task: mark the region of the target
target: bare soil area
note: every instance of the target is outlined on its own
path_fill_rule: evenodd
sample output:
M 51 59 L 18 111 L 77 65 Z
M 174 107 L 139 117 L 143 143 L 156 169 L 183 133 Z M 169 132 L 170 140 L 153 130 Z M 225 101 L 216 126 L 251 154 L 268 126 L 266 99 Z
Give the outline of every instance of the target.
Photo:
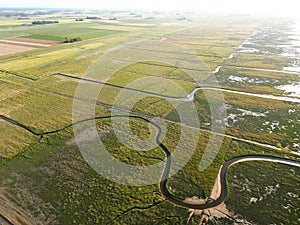
M 27 51 L 36 49 L 36 47 L 26 46 L 17 45 L 13 44 L 3 43 L 0 42 L 0 56 L 4 55 L 13 54 L 15 53 Z
M 36 49 L 37 48 L 49 47 L 55 45 L 60 44 L 60 42 L 44 40 L 42 40 L 27 38 L 13 37 L 15 38 L 10 38 L 0 39 L 0 56 L 17 53 Z
M 46 40 L 42 40 L 30 38 L 16 37 L 12 37 L 14 38 L 6 38 L 2 40 L 8 40 L 21 42 L 25 42 L 37 44 L 41 44 L 54 45 L 58 44 L 61 42 Z

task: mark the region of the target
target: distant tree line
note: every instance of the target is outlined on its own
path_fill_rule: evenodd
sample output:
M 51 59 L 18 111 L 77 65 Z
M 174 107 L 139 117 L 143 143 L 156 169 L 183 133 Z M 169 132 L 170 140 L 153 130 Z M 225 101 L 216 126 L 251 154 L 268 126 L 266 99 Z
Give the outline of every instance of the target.
M 31 18 L 27 17 L 19 17 L 18 20 L 29 20 Z
M 93 16 L 87 16 L 86 19 L 90 19 L 94 20 L 97 19 L 101 19 L 101 17 Z
M 52 24 L 59 23 L 59 21 L 34 21 L 33 20 L 32 25 L 37 25 Z
M 101 17 L 93 16 L 87 16 L 86 19 L 97 20 L 102 20 L 102 18 Z M 117 18 L 116 17 L 113 17 L 109 18 L 109 20 L 117 20 Z
M 4 16 L 7 17 L 14 17 L 15 16 L 26 17 L 29 15 L 26 13 L 16 12 L 13 12 L 9 13 L 5 13 Z M 0 15 L 3 16 L 2 12 Z
M 49 15 L 62 11 L 57 10 L 43 11 L 39 11 L 31 12 L 30 9 L 25 9 L 20 8 L 18 9 L 9 9 L 13 11 L 11 12 L 1 12 L 1 10 L 0 9 L 0 14 L 1 16 L 12 17 L 25 17 L 39 15 Z M 25 11 L 27 10 L 27 12 L 20 12 L 19 10 Z M 31 10 L 33 10 L 32 8 Z
M 78 10 L 74 11 L 73 9 L 55 9 L 45 10 L 47 9 L 42 10 L 31 8 L 1 8 L 1 4 L 0 7 L 0 18 L 1 16 L 8 17 L 29 17 L 43 15 L 50 15 L 58 13 L 70 12 L 76 14 L 82 14 L 83 12 L 84 11 Z

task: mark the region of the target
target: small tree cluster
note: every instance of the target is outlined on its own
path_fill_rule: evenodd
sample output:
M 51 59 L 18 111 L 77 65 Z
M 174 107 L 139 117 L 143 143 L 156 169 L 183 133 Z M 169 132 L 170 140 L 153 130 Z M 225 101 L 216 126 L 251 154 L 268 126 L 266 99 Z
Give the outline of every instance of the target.
M 49 24 L 60 23 L 57 21 L 34 21 L 33 20 L 32 25 L 40 25 Z
M 79 37 L 76 38 L 65 38 L 64 44 L 65 43 L 71 43 L 81 41 L 83 40 Z

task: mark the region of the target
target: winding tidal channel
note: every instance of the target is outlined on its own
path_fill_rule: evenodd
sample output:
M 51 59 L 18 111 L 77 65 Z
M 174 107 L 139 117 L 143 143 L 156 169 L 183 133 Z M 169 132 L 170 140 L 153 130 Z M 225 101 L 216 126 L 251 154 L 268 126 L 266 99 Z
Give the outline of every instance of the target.
M 191 203 L 185 201 L 179 198 L 174 195 L 168 190 L 167 186 L 172 160 L 170 151 L 160 142 L 161 128 L 156 124 L 144 118 L 140 117 L 133 116 L 133 118 L 141 119 L 155 126 L 158 130 L 156 138 L 156 142 L 158 146 L 162 149 L 165 154 L 166 158 L 166 164 L 160 180 L 160 190 L 163 196 L 170 202 L 178 206 L 179 206 L 191 209 L 202 210 L 216 207 L 223 203 L 226 199 L 227 195 L 227 187 L 226 176 L 228 168 L 238 163 L 249 161 L 263 161 L 279 163 L 296 167 L 300 167 L 300 162 L 288 159 L 270 156 L 254 155 L 248 155 L 236 157 L 229 160 L 224 163 L 221 166 L 219 173 L 215 182 L 217 182 L 221 189 L 220 194 L 216 199 L 206 203 L 201 204 Z
M 159 184 L 160 190 L 165 199 L 174 204 L 183 207 L 187 208 L 192 209 L 202 210 L 216 207 L 221 204 L 226 200 L 227 194 L 227 188 L 226 175 L 228 168 L 235 164 L 248 161 L 263 161 L 279 163 L 297 167 L 300 167 L 300 162 L 288 159 L 270 156 L 252 155 L 248 155 L 236 157 L 231 159 L 227 161 L 221 165 L 216 181 L 217 185 L 221 188 L 219 196 L 211 201 L 201 204 L 187 202 L 177 197 L 170 192 L 167 187 L 172 160 L 172 156 L 170 152 L 166 146 L 160 141 L 161 132 L 161 128 L 155 123 L 143 117 L 131 115 L 131 116 L 118 115 L 112 116 L 107 116 L 91 118 L 76 122 L 58 130 L 50 131 L 42 133 L 37 133 L 27 126 L 7 117 L 0 115 L 0 118 L 14 125 L 22 128 L 26 130 L 36 136 L 43 138 L 44 135 L 51 134 L 58 132 L 84 122 L 95 120 L 114 118 L 126 118 L 137 119 L 147 123 L 153 126 L 157 129 L 156 139 L 156 143 L 161 149 L 164 153 L 166 157 L 166 163 L 160 179 Z
M 262 161 L 278 163 L 298 167 L 300 167 L 300 162 L 288 159 L 270 156 L 254 155 L 248 155 L 232 158 L 221 165 L 219 172 L 215 181 L 215 186 L 219 187 L 219 196 L 204 203 L 196 203 L 188 202 L 173 195 L 169 190 L 167 186 L 172 162 L 172 156 L 170 152 L 160 140 L 161 134 L 161 128 L 155 123 L 148 119 L 147 115 L 140 114 L 129 116 L 129 118 L 141 120 L 157 128 L 156 143 L 164 153 L 166 157 L 165 164 L 159 183 L 159 187 L 162 194 L 166 200 L 178 206 L 190 209 L 203 210 L 217 207 L 225 202 L 228 194 L 226 176 L 227 172 L 230 167 L 238 163 L 249 161 Z M 166 96 L 158 94 L 140 90 L 118 86 L 117 85 L 109 84 L 87 79 L 79 78 L 69 75 L 59 73 L 54 75 L 77 79 L 122 89 L 127 89 L 128 91 L 139 92 L 152 96 L 159 97 L 169 100 L 178 101 L 194 101 L 194 97 L 197 91 L 202 90 L 213 90 L 245 95 L 264 98 L 296 103 L 300 103 L 300 99 L 286 96 L 277 96 L 262 94 L 258 94 L 213 87 L 198 87 L 185 97 L 178 97 Z M 128 116 L 118 115 L 116 116 L 105 116 L 86 119 L 66 126 L 60 129 L 41 133 L 36 132 L 29 127 L 3 115 L 0 115 L 0 119 L 4 120 L 9 123 L 19 127 L 42 139 L 46 135 L 55 133 L 62 131 L 75 125 L 81 123 L 93 120 L 106 119 L 115 117 L 124 118 L 128 118 Z M 248 140 L 240 139 L 232 136 L 224 135 L 231 138 L 244 141 L 278 150 L 278 149 L 273 146 L 265 145 L 260 143 L 252 142 Z M 0 214 L 0 223 L 4 224 L 13 225 L 13 223 L 3 215 Z
M 41 139 L 46 135 L 59 132 L 78 124 L 93 120 L 108 119 L 115 117 L 122 118 L 129 118 L 140 120 L 154 126 L 157 130 L 156 139 L 156 143 L 165 154 L 165 165 L 159 181 L 159 187 L 162 194 L 166 200 L 178 206 L 190 209 L 203 210 L 216 207 L 224 203 L 228 194 L 226 177 L 228 169 L 232 166 L 239 163 L 250 161 L 263 161 L 283 164 L 296 167 L 300 167 L 300 162 L 284 158 L 261 155 L 248 155 L 232 158 L 221 165 L 215 183 L 220 189 L 220 194 L 216 198 L 202 204 L 188 202 L 179 198 L 171 193 L 168 188 L 168 182 L 172 161 L 172 155 L 169 150 L 160 140 L 162 131 L 160 126 L 144 117 L 147 115 L 124 116 L 120 115 L 116 116 L 105 116 L 85 119 L 66 126 L 60 129 L 41 133 L 38 133 L 29 127 L 15 120 L 0 114 L 0 119 L 1 119 L 13 125 L 21 128 Z M 198 87 L 185 97 L 179 97 L 165 96 L 158 94 L 126 87 L 86 79 L 60 73 L 56 75 L 100 84 L 135 92 L 139 92 L 150 95 L 150 96 L 161 97 L 168 100 L 181 101 L 193 101 L 196 91 L 207 89 L 233 93 L 251 96 L 297 103 L 300 103 L 300 99 L 286 96 L 277 96 L 262 94 L 258 94 L 211 87 Z M 0 59 L 2 61 L 18 58 L 39 53 L 68 48 L 74 45 L 69 45 L 65 46 L 61 45 L 47 49 L 37 50 L 31 53 L 20 53 L 20 54 Z M 234 66 L 237 68 L 252 70 L 274 72 L 292 74 L 296 74 L 293 72 L 287 72 L 254 68 L 240 67 Z M 7 218 L 0 214 L 0 224 L 9 225 L 13 225 L 13 223 Z M 221 67 L 220 65 L 213 73 L 218 73 Z M 82 43 L 91 43 L 95 40 L 90 40 Z M 101 40 L 105 38 L 98 38 L 97 40 Z M 271 146 L 264 145 L 267 147 L 273 147 Z M 229 136 L 231 138 L 235 138 L 230 136 Z M 239 140 L 246 141 L 241 139 Z M 258 144 L 253 142 L 251 143 Z

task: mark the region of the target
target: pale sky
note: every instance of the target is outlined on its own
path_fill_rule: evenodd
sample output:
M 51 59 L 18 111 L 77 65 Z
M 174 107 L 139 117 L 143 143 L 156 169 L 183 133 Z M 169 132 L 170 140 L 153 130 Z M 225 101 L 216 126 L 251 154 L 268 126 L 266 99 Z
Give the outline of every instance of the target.
M 207 12 L 243 13 L 271 15 L 280 15 L 295 16 L 299 17 L 299 13 L 298 0 L 178 0 L 124 0 L 82 0 L 80 1 L 72 0 L 5 0 L 0 0 L 0 7 L 41 7 L 58 8 L 62 7 L 67 8 L 82 8 L 105 9 L 144 9 L 167 10 L 199 10 Z

